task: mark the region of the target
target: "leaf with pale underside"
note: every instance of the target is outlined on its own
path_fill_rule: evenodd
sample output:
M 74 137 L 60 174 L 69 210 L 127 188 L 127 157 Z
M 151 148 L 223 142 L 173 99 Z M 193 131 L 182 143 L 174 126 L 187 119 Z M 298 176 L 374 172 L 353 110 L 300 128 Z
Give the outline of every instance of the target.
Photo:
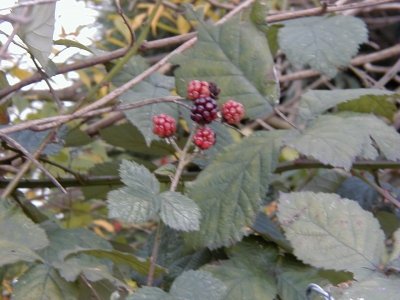
M 136 163 L 124 160 L 120 167 L 120 173 L 121 179 L 126 185 L 125 187 L 112 191 L 108 195 L 108 202 L 109 216 L 113 218 L 117 218 L 127 222 L 135 223 L 144 222 L 150 219 L 156 214 L 157 210 L 155 206 L 156 197 L 160 188 L 159 183 L 154 175 L 143 166 Z
M 13 14 L 14 14 L 22 18 L 28 18 L 29 22 L 22 24 L 19 27 L 17 32 L 19 37 L 21 38 L 28 47 L 33 56 L 38 60 L 42 67 L 46 67 L 50 53 L 51 53 L 53 42 L 53 36 L 55 21 L 55 16 L 56 2 L 51 3 L 45 3 L 33 5 L 26 7 L 20 7 L 13 10 Z M 22 4 L 29 0 L 20 0 L 19 3 Z
M 343 168 L 349 170 L 357 157 L 373 160 L 380 154 L 389 160 L 395 161 L 400 160 L 400 136 L 393 127 L 387 125 L 380 119 L 373 115 L 345 114 L 347 115 L 324 115 L 320 116 L 315 120 L 302 132 L 293 132 L 293 135 L 287 139 L 287 145 L 294 148 L 304 155 L 311 156 L 325 164 Z
M 328 115 L 321 116 L 302 132 L 292 139 L 288 141 L 287 145 L 297 150 L 302 154 L 313 157 L 323 163 L 347 169 L 350 169 L 354 160 L 362 151 L 365 145 L 370 143 L 370 139 L 363 128 L 358 127 L 361 124 L 350 119 L 345 120 L 339 116 Z
M 30 262 L 43 260 L 33 251 L 41 249 L 47 246 L 49 242 L 44 230 L 27 218 L 19 208 L 3 199 L 0 202 L 0 226 L 1 230 L 0 241 L 0 266 L 13 263 L 20 261 L 26 261 Z
M 121 102 L 124 104 L 130 104 L 142 101 L 148 99 L 170 96 L 171 91 L 174 87 L 174 81 L 173 77 L 166 76 L 158 73 L 154 73 L 146 78 L 132 88 L 125 92 L 120 98 Z M 159 103 L 157 104 L 148 105 L 130 110 L 124 111 L 124 113 L 129 121 L 138 128 L 143 135 L 148 146 L 150 146 L 151 142 L 160 138 L 152 132 L 152 116 L 163 113 L 173 116 L 176 120 L 178 117 L 178 107 L 176 104 L 166 103 Z M 144 59 L 138 56 L 136 56 L 126 64 L 123 69 L 112 81 L 116 86 L 120 86 L 146 70 L 148 66 Z
M 204 247 L 215 248 L 232 245 L 236 241 L 241 240 L 245 233 L 245 226 L 251 226 L 259 209 L 259 205 L 267 190 L 271 175 L 277 165 L 282 138 L 287 131 L 274 131 L 258 133 L 226 148 L 204 169 L 190 187 L 189 197 L 195 201 L 201 210 L 201 218 L 200 230 L 186 235 L 187 242 L 194 247 Z
M 299 117 L 304 120 L 312 119 L 332 108 L 338 106 L 342 110 L 366 113 L 372 113 L 392 119 L 391 117 L 396 110 L 395 102 L 391 100 L 394 96 L 394 93 L 386 90 L 374 89 L 350 89 L 340 90 L 311 90 L 303 94 L 299 103 Z
M 375 274 L 372 277 L 360 282 L 355 282 L 347 289 L 345 289 L 335 297 L 335 299 L 342 300 L 364 299 L 367 300 L 379 300 L 383 299 L 388 300 L 398 300 L 400 291 L 400 279 L 397 277 L 386 277 L 381 274 Z
M 164 223 L 174 229 L 184 231 L 194 231 L 199 229 L 201 216 L 199 207 L 197 205 L 193 200 L 177 192 L 170 191 L 159 194 L 161 210 L 160 208 L 160 216 Z
M 352 272 L 357 280 L 367 277 L 379 267 L 380 260 L 385 251 L 384 244 L 384 234 L 377 221 L 370 212 L 365 211 L 354 201 L 340 197 L 336 194 L 306 192 L 288 193 L 281 193 L 278 208 L 278 218 L 285 231 L 286 236 L 293 246 L 296 257 L 305 262 L 315 267 L 340 271 L 344 270 Z
M 279 30 L 279 43 L 282 50 L 286 55 L 290 62 L 296 66 L 301 67 L 308 65 L 312 68 L 330 77 L 334 77 L 337 73 L 338 68 L 347 66 L 350 62 L 351 58 L 358 52 L 359 45 L 368 41 L 368 32 L 365 24 L 361 19 L 351 16 L 336 15 L 338 16 L 318 16 L 301 18 L 284 22 L 285 27 Z
M 274 63 L 269 48 L 267 39 L 264 33 L 257 29 L 256 25 L 239 15 L 218 26 L 206 24 L 198 18 L 197 41 L 195 45 L 181 54 L 174 56 L 171 61 L 179 66 L 175 71 L 176 85 L 178 92 L 181 96 L 186 97 L 186 90 L 188 82 L 195 79 L 215 82 L 221 90 L 219 97 L 221 104 L 232 98 L 244 104 L 247 117 L 254 118 L 272 112 L 272 106 L 276 104 L 279 98 L 278 84 L 274 69 Z

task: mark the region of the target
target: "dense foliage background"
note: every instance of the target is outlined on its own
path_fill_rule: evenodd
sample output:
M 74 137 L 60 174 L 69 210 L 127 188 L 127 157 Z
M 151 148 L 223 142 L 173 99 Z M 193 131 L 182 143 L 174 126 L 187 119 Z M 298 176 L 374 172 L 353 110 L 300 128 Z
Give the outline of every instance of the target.
M 301 299 L 328 299 L 329 294 L 338 299 L 397 299 L 400 291 L 400 137 L 399 132 L 400 4 L 391 0 L 335 1 L 295 0 L 99 1 L 80 1 L 97 12 L 97 22 L 54 36 L 56 1 L 43 0 L 29 1 L 20 0 L 10 9 L 0 11 L 0 25 L 9 24 L 0 34 L 0 137 L 2 141 L 0 156 L 0 271 L 2 299 Z M 201 151 L 191 143 L 196 124 L 190 119 L 190 101 L 186 99 L 188 83 L 193 79 L 212 81 L 220 87 L 219 106 L 233 98 L 244 105 L 247 114 L 240 124 L 230 126 L 219 120 L 209 125 L 216 132 L 217 142 L 210 150 Z M 161 139 L 152 132 L 152 116 L 165 112 L 179 121 L 175 138 Z M 88 29 L 96 29 L 91 44 L 78 42 Z

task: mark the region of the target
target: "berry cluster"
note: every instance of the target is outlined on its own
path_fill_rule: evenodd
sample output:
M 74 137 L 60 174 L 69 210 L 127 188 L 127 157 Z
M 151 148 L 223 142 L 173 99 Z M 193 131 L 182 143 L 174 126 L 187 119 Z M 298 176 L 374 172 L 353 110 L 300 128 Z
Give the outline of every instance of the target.
M 193 143 L 199 148 L 203 150 L 208 149 L 214 145 L 216 141 L 216 135 L 214 131 L 206 125 L 217 119 L 219 115 L 219 109 L 216 100 L 220 92 L 220 90 L 215 83 L 205 81 L 193 80 L 189 82 L 187 89 L 187 98 L 193 101 L 193 105 L 191 111 L 191 119 L 199 125 L 193 137 Z M 222 120 L 230 125 L 238 124 L 245 114 L 244 105 L 233 100 L 229 100 L 222 105 L 221 110 Z M 170 116 L 164 114 L 160 114 L 153 117 L 153 132 L 160 137 L 170 137 L 176 133 L 176 121 Z

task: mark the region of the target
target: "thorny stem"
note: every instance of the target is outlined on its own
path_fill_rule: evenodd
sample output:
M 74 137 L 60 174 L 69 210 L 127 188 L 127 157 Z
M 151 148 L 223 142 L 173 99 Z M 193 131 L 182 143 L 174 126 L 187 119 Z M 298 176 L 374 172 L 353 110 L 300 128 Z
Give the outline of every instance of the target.
M 170 186 L 170 191 L 176 191 L 179 181 L 182 175 L 184 169 L 187 164 L 192 160 L 193 156 L 188 153 L 189 150 L 192 143 L 192 139 L 196 128 L 193 128 L 190 134 L 182 151 L 180 151 L 178 165 Z M 161 240 L 161 235 L 164 225 L 162 221 L 160 221 L 157 227 L 152 252 L 150 259 L 150 266 L 148 275 L 147 280 L 147 285 L 152 286 L 154 278 L 154 274 L 158 256 Z

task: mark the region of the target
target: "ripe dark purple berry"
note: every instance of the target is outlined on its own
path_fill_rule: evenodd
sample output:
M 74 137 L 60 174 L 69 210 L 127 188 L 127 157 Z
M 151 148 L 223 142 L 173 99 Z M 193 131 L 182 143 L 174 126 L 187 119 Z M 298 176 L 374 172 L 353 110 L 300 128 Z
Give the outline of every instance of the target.
M 191 110 L 191 119 L 197 123 L 200 124 L 206 124 L 210 123 L 217 118 L 218 111 L 218 107 L 216 102 L 213 98 L 209 97 L 204 97 L 206 98 L 201 98 L 197 99 L 194 101 L 194 105 Z

